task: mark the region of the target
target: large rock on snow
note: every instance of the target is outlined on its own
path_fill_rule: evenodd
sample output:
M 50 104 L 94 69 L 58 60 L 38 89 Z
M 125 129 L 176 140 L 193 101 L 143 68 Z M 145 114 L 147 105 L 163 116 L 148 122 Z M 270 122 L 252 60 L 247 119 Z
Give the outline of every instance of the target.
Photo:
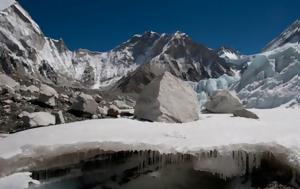
M 254 119 L 259 119 L 259 117 L 254 113 L 248 110 L 244 109 L 240 109 L 233 112 L 233 114 L 234 116 L 241 117 L 249 118 Z
M 93 97 L 87 94 L 81 93 L 76 97 L 76 98 L 71 107 L 71 109 L 75 111 L 84 113 L 89 114 L 91 115 L 96 114 L 98 106 L 97 102 L 95 101 Z
M 5 88 L 10 90 L 12 91 L 19 90 L 20 88 L 20 84 L 10 77 L 5 74 L 0 74 L 0 86 L 1 88 Z
M 38 101 L 45 104 L 46 105 L 51 106 L 49 107 L 54 107 L 56 104 L 56 100 L 58 97 L 58 92 L 57 94 L 56 90 L 49 86 L 44 84 L 41 84 L 40 89 L 39 88 L 40 93 L 39 96 Z
M 213 113 L 232 113 L 236 111 L 237 110 L 243 109 L 243 107 L 239 99 L 234 95 L 227 90 L 223 90 L 221 91 L 217 91 L 210 99 L 205 105 L 206 110 Z
M 31 127 L 43 126 L 54 125 L 55 123 L 55 116 L 47 112 L 33 112 L 35 113 L 22 112 L 19 116 L 21 117 L 25 125 Z
M 166 72 L 160 76 L 159 76 L 152 80 L 150 84 L 147 85 L 140 95 L 136 103 L 134 114 L 137 118 L 151 121 L 166 122 L 178 122 L 180 123 L 194 121 L 199 119 L 198 111 L 199 109 L 196 94 L 192 88 L 188 84 L 181 80 L 177 78 L 168 72 Z

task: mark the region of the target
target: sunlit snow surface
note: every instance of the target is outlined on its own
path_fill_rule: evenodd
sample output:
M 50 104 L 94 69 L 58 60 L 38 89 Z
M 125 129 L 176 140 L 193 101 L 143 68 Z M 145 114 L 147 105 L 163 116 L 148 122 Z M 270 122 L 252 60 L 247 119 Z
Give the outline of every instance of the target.
M 1 0 L 0 3 L 0 11 L 1 11 L 7 8 L 16 1 L 14 0 Z
M 28 188 L 28 183 L 31 182 L 37 184 L 39 184 L 39 181 L 34 180 L 30 177 L 31 173 L 27 172 L 24 172 L 20 173 L 16 173 L 9 176 L 4 177 L 0 178 L 0 188 L 3 189 L 21 189 Z
M 104 150 L 136 150 L 150 149 L 168 153 L 175 152 L 193 153 L 203 149 L 220 148 L 225 149 L 246 148 L 247 144 L 263 144 L 273 146 L 279 145 L 292 151 L 290 155 L 297 163 L 300 159 L 300 152 L 298 147 L 300 146 L 300 109 L 289 109 L 277 108 L 279 109 L 261 110 L 253 110 L 261 119 L 256 120 L 237 117 L 233 117 L 229 114 L 202 114 L 199 121 L 181 124 L 173 124 L 144 122 L 122 118 L 118 119 L 106 119 L 85 121 L 56 126 L 44 127 L 30 130 L 10 135 L 8 137 L 0 139 L 0 158 L 6 159 L 16 156 L 32 156 L 32 157 L 49 154 L 58 154 L 80 150 L 86 150 L 90 148 L 96 148 L 100 147 Z M 62 151 L 62 146 L 69 146 Z M 118 143 L 123 145 L 111 145 Z
M 222 174 L 229 177 L 241 175 L 242 173 L 236 161 L 231 158 L 233 151 L 241 151 L 254 154 L 258 154 L 267 151 L 284 157 L 284 162 L 299 170 L 300 156 L 300 129 L 299 125 L 300 121 L 300 108 L 291 109 L 277 108 L 275 109 L 262 110 L 252 109 L 261 119 L 257 120 L 238 117 L 234 117 L 230 114 L 201 114 L 201 120 L 193 122 L 181 124 L 153 123 L 121 118 L 119 119 L 105 119 L 84 121 L 55 126 L 44 127 L 28 130 L 0 138 L 0 166 L 8 172 L 2 172 L 2 176 L 9 174 L 14 174 L 0 179 L 0 186 L 14 176 L 16 171 L 27 171 L 26 166 L 34 165 L 33 161 L 37 159 L 41 160 L 47 157 L 55 157 L 76 152 L 87 152 L 91 150 L 100 149 L 106 151 L 118 151 L 149 150 L 158 151 L 161 153 L 182 153 L 194 155 L 211 150 L 217 150 L 219 155 L 215 158 L 206 159 L 199 159 L 194 168 L 196 170 L 205 170 Z M 7 167 L 8 161 L 10 165 L 16 166 L 13 168 Z M 28 177 L 20 175 L 21 181 Z M 28 162 L 23 162 L 27 158 Z

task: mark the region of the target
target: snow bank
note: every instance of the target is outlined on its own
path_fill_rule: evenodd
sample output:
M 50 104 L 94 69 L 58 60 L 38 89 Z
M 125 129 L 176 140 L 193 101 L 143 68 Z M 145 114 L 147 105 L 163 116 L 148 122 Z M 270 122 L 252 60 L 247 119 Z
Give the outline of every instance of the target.
M 10 135 L 8 137 L 0 139 L 0 159 L 18 158 L 25 157 L 36 157 L 51 154 L 59 154 L 92 148 L 101 148 L 105 150 L 141 150 L 146 149 L 157 150 L 163 153 L 179 152 L 184 153 L 192 153 L 207 149 L 218 148 L 234 150 L 242 149 L 248 145 L 263 144 L 267 146 L 274 146 L 279 145 L 283 148 L 289 149 L 294 153 L 288 154 L 297 164 L 300 159 L 300 128 L 298 124 L 300 122 L 299 109 L 272 109 L 270 110 L 253 110 L 261 119 L 255 120 L 237 117 L 232 117 L 227 114 L 203 114 L 201 120 L 195 122 L 180 124 L 155 123 L 143 122 L 127 119 L 111 119 L 93 120 L 78 122 L 56 126 L 33 129 Z
M 34 180 L 30 177 L 31 173 L 27 172 L 23 172 L 21 173 L 17 173 L 1 178 L 0 179 L 0 188 L 3 189 L 21 189 L 28 188 L 30 182 L 35 184 L 39 184 L 39 181 Z
M 15 0 L 1 0 L 0 3 L 0 11 L 1 11 L 7 8 L 14 3 L 15 3 Z

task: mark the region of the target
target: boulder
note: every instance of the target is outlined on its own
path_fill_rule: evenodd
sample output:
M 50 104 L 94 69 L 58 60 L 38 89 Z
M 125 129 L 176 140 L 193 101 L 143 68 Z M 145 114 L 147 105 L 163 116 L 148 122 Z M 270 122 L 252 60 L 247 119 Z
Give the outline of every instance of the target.
M 57 94 L 56 90 L 49 86 L 44 84 L 41 84 L 40 89 L 39 88 L 40 93 L 39 96 L 38 101 L 48 106 L 53 107 L 56 105 L 56 100 L 58 97 L 58 92 Z
M 33 113 L 23 112 L 18 116 L 21 117 L 25 125 L 31 127 L 43 126 L 54 125 L 56 123 L 55 120 L 55 116 L 47 112 L 35 112 Z
M 31 98 L 39 95 L 39 88 L 33 85 L 28 86 L 28 87 L 24 85 L 23 84 L 20 88 L 20 89 L 22 96 L 26 98 L 27 97 L 29 99 L 33 99 Z
M 98 111 L 100 115 L 100 117 L 104 117 L 107 116 L 108 110 L 109 108 L 105 106 L 101 107 L 99 105 L 98 110 Z
M 65 122 L 65 121 L 62 111 L 58 111 L 58 112 L 53 113 L 55 117 L 56 121 L 55 120 L 56 124 L 64 124 Z
M 205 105 L 206 110 L 213 113 L 232 113 L 237 110 L 243 109 L 243 107 L 240 101 L 237 97 L 227 90 L 220 90 L 222 91 L 218 91 L 212 96 L 211 96 L 209 100 Z
M 31 85 L 27 87 L 27 91 L 31 93 L 31 94 L 35 94 L 39 93 L 39 88 L 33 85 Z
M 131 109 L 133 108 L 128 105 L 128 103 L 127 105 L 125 101 L 118 100 L 114 100 L 113 103 L 113 104 L 119 108 L 120 109 Z
M 199 119 L 199 107 L 196 94 L 194 90 L 186 83 L 180 79 L 174 76 L 168 72 L 166 72 L 161 75 L 153 79 L 144 89 L 140 95 L 136 103 L 134 114 L 137 118 L 150 121 L 177 123 L 181 123 L 194 121 Z
M 10 77 L 5 74 L 0 74 L 0 87 L 4 89 L 7 89 L 9 91 L 15 91 L 20 89 L 20 84 Z
M 70 101 L 70 99 L 68 95 L 64 94 L 60 94 L 59 97 L 59 98 L 61 101 L 69 103 Z
M 235 110 L 233 113 L 234 116 L 241 117 L 249 118 L 254 119 L 259 119 L 259 117 L 254 113 L 245 109 L 238 109 L 240 110 Z
M 95 101 L 98 103 L 99 103 L 103 101 L 103 98 L 99 95 L 98 94 L 94 96 Z
M 96 114 L 98 108 L 98 104 L 97 103 L 92 96 L 88 95 L 89 94 L 80 93 L 75 99 L 71 107 L 71 110 L 88 114 L 92 115 Z
M 108 110 L 107 111 L 107 116 L 117 118 L 119 116 L 120 112 L 120 111 L 117 106 L 113 105 L 110 105 Z

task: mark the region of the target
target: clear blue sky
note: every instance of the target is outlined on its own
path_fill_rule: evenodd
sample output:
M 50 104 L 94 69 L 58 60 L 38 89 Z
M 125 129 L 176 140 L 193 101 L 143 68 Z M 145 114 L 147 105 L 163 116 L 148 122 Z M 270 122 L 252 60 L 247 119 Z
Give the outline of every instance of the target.
M 246 54 L 258 52 L 272 39 L 295 20 L 300 18 L 300 0 L 186 0 L 18 0 L 21 5 L 26 9 L 40 26 L 46 35 L 53 38 L 63 38 L 70 49 L 86 48 L 91 50 L 106 51 L 111 49 L 130 38 L 133 34 L 142 33 L 147 30 L 151 30 L 161 33 L 172 33 L 178 30 L 186 33 L 193 38 L 194 41 L 201 43 L 211 48 L 215 48 L 221 45 L 226 45 L 234 48 Z

